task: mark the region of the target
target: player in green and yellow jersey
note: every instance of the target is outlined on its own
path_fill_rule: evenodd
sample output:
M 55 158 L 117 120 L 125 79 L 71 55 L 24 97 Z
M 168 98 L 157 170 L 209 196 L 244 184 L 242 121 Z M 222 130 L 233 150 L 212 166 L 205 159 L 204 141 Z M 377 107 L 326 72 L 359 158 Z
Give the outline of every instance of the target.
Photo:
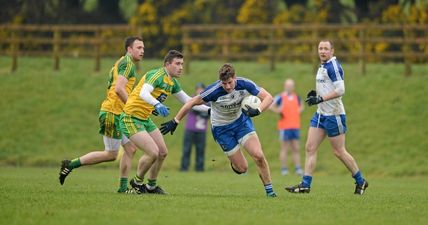
M 169 95 L 173 95 L 183 104 L 191 99 L 181 88 L 179 82 L 175 79 L 181 76 L 183 68 L 183 55 L 179 52 L 175 50 L 171 50 L 165 55 L 163 67 L 149 71 L 144 75 L 130 95 L 128 100 L 120 117 L 120 124 L 122 132 L 127 137 L 140 149 L 145 153 L 139 160 L 136 176 L 130 182 L 131 188 L 127 193 L 146 193 L 165 194 L 166 192 L 156 185 L 157 177 L 168 152 L 166 144 L 160 131 L 150 118 L 152 114 L 159 115 L 166 118 L 169 114 L 169 110 L 163 103 Z M 144 185 L 143 180 L 148 171 L 148 183 Z M 208 106 L 200 106 L 201 110 L 208 110 Z
M 120 145 L 122 145 L 125 151 L 122 158 L 120 167 L 121 179 L 121 183 L 127 184 L 127 176 L 130 169 L 132 157 L 136 150 L 135 146 L 126 136 L 122 135 L 119 124 L 119 118 L 124 106 L 128 99 L 128 96 L 131 92 L 136 82 L 137 69 L 135 63 L 142 60 L 144 53 L 144 43 L 140 37 L 128 37 L 125 41 L 125 46 L 126 54 L 116 61 L 116 62 L 110 71 L 106 96 L 106 98 L 102 103 L 99 115 L 100 129 L 99 133 L 103 136 L 104 146 L 104 151 L 93 151 L 72 160 L 63 160 L 59 176 L 60 182 L 62 186 L 66 178 L 72 170 L 81 166 L 101 163 L 115 160 L 117 156 Z M 119 193 L 127 190 L 119 189 Z

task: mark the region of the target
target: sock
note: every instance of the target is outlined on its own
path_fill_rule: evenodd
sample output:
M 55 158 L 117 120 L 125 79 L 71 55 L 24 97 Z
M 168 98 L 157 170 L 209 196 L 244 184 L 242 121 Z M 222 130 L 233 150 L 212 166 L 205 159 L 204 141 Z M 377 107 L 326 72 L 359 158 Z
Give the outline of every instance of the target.
M 310 176 L 304 175 L 302 181 L 303 187 L 310 187 L 311 185 L 312 180 L 312 176 Z
M 133 179 L 135 180 L 138 185 L 142 185 L 143 183 L 144 178 L 141 178 L 137 176 L 139 175 L 135 175 Z
M 119 190 L 121 191 L 125 191 L 127 188 L 128 178 L 126 177 L 121 177 L 120 179 L 120 183 Z
M 356 171 L 358 172 L 354 174 L 353 177 L 358 185 L 362 185 L 364 183 L 364 179 L 362 173 L 360 171 Z
M 265 184 L 264 187 L 267 195 L 271 194 L 272 192 L 273 194 L 273 188 L 271 183 L 267 184 Z
M 155 189 L 156 185 L 156 181 L 158 180 L 155 179 L 148 179 L 147 187 L 150 191 L 151 190 Z
M 70 168 L 71 170 L 77 168 L 81 166 L 80 158 L 75 158 L 77 159 L 73 159 L 70 163 L 69 166 L 69 170 Z
M 283 167 L 282 166 L 281 171 L 288 171 L 288 168 L 287 167 Z
M 301 170 L 301 166 L 295 166 L 295 171 Z

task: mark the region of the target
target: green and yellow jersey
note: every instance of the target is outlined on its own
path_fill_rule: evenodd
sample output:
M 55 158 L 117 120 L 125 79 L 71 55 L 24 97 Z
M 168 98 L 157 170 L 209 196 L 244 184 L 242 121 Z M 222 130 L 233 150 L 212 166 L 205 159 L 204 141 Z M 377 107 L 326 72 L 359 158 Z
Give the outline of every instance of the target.
M 161 102 L 165 101 L 168 96 L 172 94 L 178 93 L 181 89 L 179 82 L 175 78 L 171 78 L 167 73 L 164 67 L 152 70 L 146 73 L 141 79 L 130 95 L 125 106 L 123 110 L 126 114 L 139 119 L 144 120 L 148 119 L 155 107 L 141 99 L 140 94 L 142 87 L 145 83 L 150 84 L 154 89 L 151 94 L 154 98 Z
M 118 76 L 121 75 L 125 77 L 128 81 L 126 85 L 126 91 L 128 95 L 131 93 L 132 89 L 135 85 L 137 72 L 136 67 L 130 56 L 127 54 L 121 57 L 114 65 L 110 71 L 110 75 L 109 78 L 107 91 L 106 95 L 106 99 L 102 102 L 101 109 L 103 111 L 110 112 L 117 115 L 121 113 L 123 109 L 124 104 L 117 94 L 115 88 Z

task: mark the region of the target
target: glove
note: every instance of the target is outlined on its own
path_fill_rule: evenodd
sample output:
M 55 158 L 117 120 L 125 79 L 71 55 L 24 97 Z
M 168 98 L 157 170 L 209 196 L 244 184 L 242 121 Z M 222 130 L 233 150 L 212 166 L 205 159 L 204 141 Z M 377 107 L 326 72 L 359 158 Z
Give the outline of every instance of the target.
M 312 90 L 308 92 L 307 97 L 308 98 L 312 96 L 315 96 L 313 97 L 317 96 L 317 94 L 315 90 Z
M 259 109 L 255 109 L 249 106 L 250 105 L 245 105 L 245 109 L 246 107 L 247 109 L 248 110 L 242 109 L 242 112 L 246 115 L 250 117 L 252 117 L 260 115 L 260 111 Z
M 161 126 L 160 130 L 163 135 L 165 135 L 169 132 L 170 132 L 172 136 L 173 134 L 176 129 L 178 125 L 178 123 L 174 120 L 176 119 L 173 119 L 165 123 L 162 123 Z
M 319 96 L 310 96 L 304 101 L 307 102 L 308 106 L 310 106 L 318 104 L 324 101 L 322 97 L 318 95 Z
M 154 106 L 156 111 L 157 111 L 158 115 L 161 115 L 163 117 L 167 117 L 169 114 L 169 110 L 166 106 L 161 103 L 158 103 Z
M 152 113 L 152 115 L 157 116 L 159 116 L 159 113 L 155 110 L 153 110 Z M 167 107 L 165 107 L 169 110 L 171 108 Z

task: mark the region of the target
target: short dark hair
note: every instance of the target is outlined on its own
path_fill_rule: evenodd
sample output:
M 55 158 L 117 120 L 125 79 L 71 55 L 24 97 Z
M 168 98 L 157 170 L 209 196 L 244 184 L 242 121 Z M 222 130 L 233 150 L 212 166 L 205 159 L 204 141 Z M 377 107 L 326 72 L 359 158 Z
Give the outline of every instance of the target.
M 319 43 L 322 42 L 329 42 L 331 46 L 331 49 L 334 49 L 334 45 L 332 40 L 328 39 L 322 39 L 322 41 L 321 39 Z
M 165 55 L 164 60 L 164 64 L 168 62 L 169 63 L 170 63 L 176 58 L 184 59 L 184 55 L 180 52 L 176 50 L 171 50 Z
M 126 52 L 128 47 L 132 47 L 133 43 L 137 40 L 142 41 L 144 40 L 140 37 L 138 36 L 129 36 L 131 37 L 127 37 L 125 40 L 125 50 Z
M 229 79 L 230 78 L 235 76 L 235 70 L 231 64 L 227 63 L 226 62 L 219 70 L 219 78 L 221 81 L 225 81 Z

